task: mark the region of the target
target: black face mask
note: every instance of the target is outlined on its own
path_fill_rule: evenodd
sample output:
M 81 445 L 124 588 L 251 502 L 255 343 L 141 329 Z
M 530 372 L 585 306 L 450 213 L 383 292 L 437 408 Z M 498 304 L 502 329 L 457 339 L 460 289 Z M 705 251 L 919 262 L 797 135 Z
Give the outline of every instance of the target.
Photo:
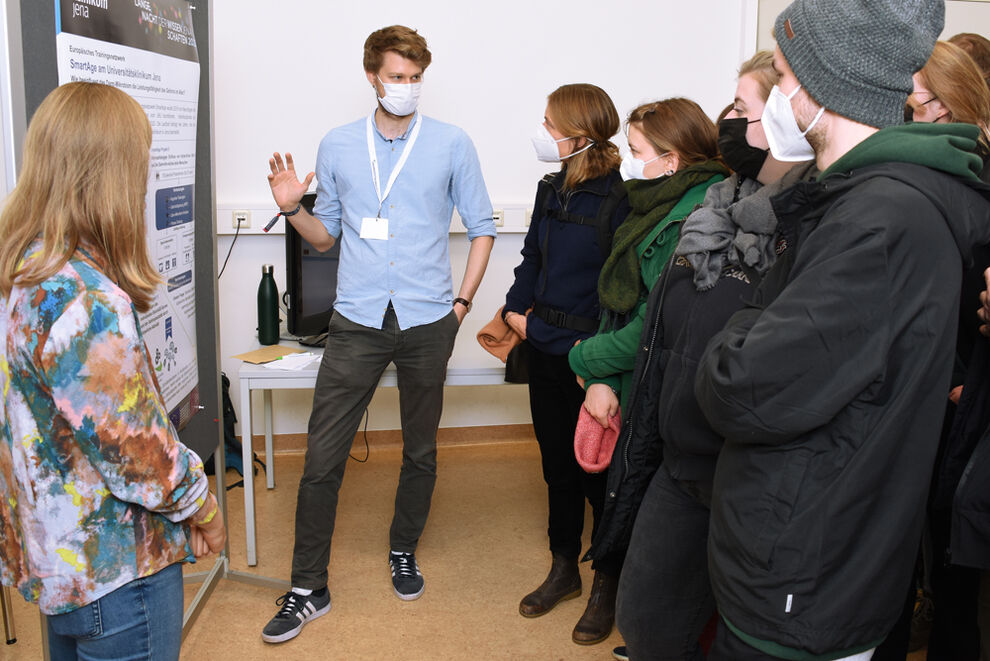
M 745 177 L 755 179 L 762 168 L 770 150 L 764 150 L 753 147 L 747 142 L 746 134 L 749 121 L 745 118 L 722 119 L 718 125 L 718 148 L 725 162 L 732 170 Z

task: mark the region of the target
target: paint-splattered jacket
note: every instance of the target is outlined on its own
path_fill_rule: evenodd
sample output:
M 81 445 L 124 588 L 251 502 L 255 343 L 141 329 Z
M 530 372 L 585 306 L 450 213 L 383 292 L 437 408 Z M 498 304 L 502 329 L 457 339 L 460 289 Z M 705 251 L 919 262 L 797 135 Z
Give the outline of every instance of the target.
M 47 615 L 67 612 L 89 603 L 131 581 L 156 572 L 172 563 L 193 560 L 182 522 L 201 506 L 209 488 L 199 456 L 182 444 L 168 418 L 130 298 L 103 273 L 99 263 L 81 248 L 58 273 L 36 286 L 14 288 L 8 298 L 0 297 L 0 568 L 3 584 L 14 586 Z

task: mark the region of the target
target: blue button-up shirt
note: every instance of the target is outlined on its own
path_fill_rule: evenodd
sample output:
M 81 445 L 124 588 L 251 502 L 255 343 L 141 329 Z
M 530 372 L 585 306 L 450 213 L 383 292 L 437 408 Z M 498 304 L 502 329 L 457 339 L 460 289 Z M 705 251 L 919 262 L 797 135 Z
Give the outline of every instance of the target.
M 379 204 L 373 180 L 367 144 L 366 117 L 330 131 L 320 143 L 317 159 L 318 186 L 314 214 L 341 244 L 335 310 L 350 320 L 368 327 L 381 328 L 385 312 L 391 300 L 401 330 L 438 321 L 451 311 L 453 296 L 449 249 L 449 227 L 455 205 L 470 238 L 496 235 L 492 209 L 475 148 L 466 133 L 457 127 L 423 116 L 419 135 L 382 208 L 381 216 L 388 219 L 389 240 L 360 239 L 362 218 L 376 216 Z M 404 135 L 392 140 L 385 139 L 375 124 L 373 135 L 383 191 L 394 167 L 408 143 L 418 112 Z

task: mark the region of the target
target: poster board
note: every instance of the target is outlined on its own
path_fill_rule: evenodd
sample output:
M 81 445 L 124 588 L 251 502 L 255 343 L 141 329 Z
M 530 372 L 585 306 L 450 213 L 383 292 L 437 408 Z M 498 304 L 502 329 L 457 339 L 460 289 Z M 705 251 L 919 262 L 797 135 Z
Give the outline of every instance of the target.
M 195 167 L 183 186 L 191 186 L 196 194 L 191 198 L 190 230 L 187 237 L 191 266 L 187 277 L 196 283 L 195 293 L 181 299 L 189 312 L 187 332 L 193 340 L 188 350 L 196 355 L 189 368 L 195 372 L 188 381 L 199 383 L 193 399 L 186 398 L 188 422 L 179 433 L 182 441 L 205 459 L 212 455 L 222 436 L 217 330 L 215 232 L 211 126 L 210 49 L 209 38 L 195 41 L 201 74 L 193 83 L 198 101 L 195 111 L 195 132 L 190 134 L 188 140 L 195 152 Z M 23 99 L 14 99 L 14 103 L 23 103 L 24 114 L 28 121 L 47 94 L 59 84 L 58 51 L 56 39 L 59 29 L 58 1 L 19 0 L 22 43 Z M 193 35 L 209 35 L 209 14 L 207 1 L 197 0 L 195 9 L 188 5 Z M 108 3 L 98 2 L 79 2 L 93 12 L 102 4 L 141 6 L 112 0 Z M 169 402 L 174 422 L 179 423 L 177 417 L 179 410 Z M 183 252 L 177 253 L 177 266 Z M 149 197 L 158 193 L 149 189 Z M 23 134 L 14 138 L 23 141 Z
M 194 229 L 193 219 L 197 113 L 200 69 L 189 4 L 184 0 L 137 0 L 111 3 L 107 0 L 56 0 L 55 22 L 58 83 L 91 82 L 117 87 L 135 99 L 145 110 L 153 130 L 145 208 L 149 255 L 163 281 L 156 291 L 149 310 L 139 315 L 141 329 L 165 405 L 175 426 L 180 429 L 189 421 L 198 403 L 195 324 Z

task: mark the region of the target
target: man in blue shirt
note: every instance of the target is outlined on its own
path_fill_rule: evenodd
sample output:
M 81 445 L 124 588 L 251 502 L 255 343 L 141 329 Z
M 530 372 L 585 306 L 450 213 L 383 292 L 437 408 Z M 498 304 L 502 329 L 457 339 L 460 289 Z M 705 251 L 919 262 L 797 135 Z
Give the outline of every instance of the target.
M 330 131 L 320 144 L 316 170 L 299 181 L 290 153 L 270 160 L 269 184 L 280 210 L 306 240 L 322 252 L 341 240 L 337 293 L 324 356 L 316 383 L 304 471 L 298 491 L 291 590 L 279 599 L 280 610 L 263 630 L 263 641 L 276 644 L 297 636 L 306 622 L 331 610 L 327 570 L 338 494 L 352 440 L 381 375 L 390 362 L 396 363 L 403 437 L 403 458 L 390 533 L 390 562 L 394 592 L 403 601 L 422 595 L 425 583 L 413 555 L 427 518 L 436 477 L 436 435 L 441 413 L 444 377 L 456 334 L 485 271 L 495 235 L 492 209 L 473 144 L 462 130 L 416 113 L 423 72 L 432 59 L 425 40 L 409 27 L 391 26 L 371 33 L 364 46 L 364 69 L 379 103 L 369 116 Z M 456 205 L 471 242 L 465 274 L 457 295 L 453 296 L 449 252 L 449 223 Z M 317 199 L 312 216 L 300 207 L 300 200 L 318 173 Z

